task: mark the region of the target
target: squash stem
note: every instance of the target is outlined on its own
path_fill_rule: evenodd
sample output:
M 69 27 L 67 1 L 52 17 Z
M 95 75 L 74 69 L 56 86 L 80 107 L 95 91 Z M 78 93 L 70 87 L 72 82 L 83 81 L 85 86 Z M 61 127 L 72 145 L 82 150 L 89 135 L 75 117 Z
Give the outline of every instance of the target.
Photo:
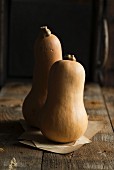
M 40 26 L 41 32 L 45 38 L 46 35 L 47 36 L 48 36 L 52 33 L 51 32 L 47 27 L 48 26 L 42 26 L 41 28 Z
M 65 61 L 66 60 L 76 61 L 76 59 L 74 55 L 68 54 L 66 55 L 65 55 L 64 59 L 65 57 Z

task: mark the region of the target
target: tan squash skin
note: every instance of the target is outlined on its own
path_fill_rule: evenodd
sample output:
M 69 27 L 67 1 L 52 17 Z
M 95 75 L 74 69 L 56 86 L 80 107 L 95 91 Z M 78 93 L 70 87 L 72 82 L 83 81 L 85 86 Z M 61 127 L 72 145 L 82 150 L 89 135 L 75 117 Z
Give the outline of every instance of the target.
M 85 133 L 88 123 L 88 119 L 84 105 L 83 99 L 83 95 L 85 78 L 85 72 L 83 66 L 79 63 L 75 61 L 66 60 L 62 60 L 55 63 L 52 67 L 50 71 L 49 79 L 48 94 L 46 102 L 43 108 L 41 113 L 42 117 L 40 124 L 40 128 L 43 134 L 49 139 L 58 142 L 71 142 L 76 140 Z
M 54 62 L 59 61 L 57 60 L 62 60 L 62 53 L 61 44 L 59 40 L 55 35 L 51 34 L 51 31 L 46 27 L 41 27 L 40 33 L 38 38 L 36 40 L 34 46 L 35 64 L 33 74 L 33 81 L 31 90 L 24 100 L 22 108 L 23 115 L 28 124 L 35 127 L 35 126 L 39 127 L 39 122 L 36 122 L 36 116 L 40 121 L 39 112 L 46 100 L 47 96 L 48 77 L 49 71 Z

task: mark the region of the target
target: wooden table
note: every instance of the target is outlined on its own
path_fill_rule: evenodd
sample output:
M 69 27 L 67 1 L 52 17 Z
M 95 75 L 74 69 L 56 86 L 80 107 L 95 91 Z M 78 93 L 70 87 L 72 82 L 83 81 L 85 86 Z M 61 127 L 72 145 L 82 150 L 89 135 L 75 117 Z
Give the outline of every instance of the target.
M 92 139 L 92 143 L 83 146 L 78 150 L 69 154 L 63 155 L 53 153 L 32 148 L 19 143 L 17 138 L 23 133 L 23 129 L 19 121 L 22 117 L 22 113 L 21 108 L 23 100 L 31 88 L 31 84 L 17 83 L 10 83 L 3 87 L 0 93 L 0 170 L 16 169 L 25 170 L 41 170 L 39 169 L 46 170 L 54 169 L 61 170 L 92 170 L 114 170 L 114 88 L 100 88 L 100 86 L 96 84 L 88 84 L 85 86 L 84 99 L 86 109 L 89 116 L 90 120 L 105 120 L 105 126 L 102 131 L 96 134 Z

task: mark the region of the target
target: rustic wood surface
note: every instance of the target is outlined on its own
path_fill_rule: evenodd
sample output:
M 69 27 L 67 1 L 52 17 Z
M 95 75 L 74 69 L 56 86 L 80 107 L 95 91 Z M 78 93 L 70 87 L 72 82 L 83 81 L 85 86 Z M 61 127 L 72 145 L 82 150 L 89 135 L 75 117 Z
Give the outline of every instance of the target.
M 31 88 L 31 84 L 15 83 L 10 83 L 1 89 L 0 96 L 0 170 L 9 170 L 13 169 L 28 170 L 30 169 L 35 170 L 52 170 L 56 169 L 57 170 L 88 170 L 102 170 L 100 169 L 109 170 L 113 170 L 114 168 L 114 108 L 114 88 L 100 88 L 100 86 L 96 84 L 88 84 L 85 86 L 84 97 L 84 101 L 87 112 L 90 120 L 104 120 L 105 124 L 104 128 L 92 138 L 92 143 L 83 146 L 78 150 L 74 152 L 64 155 L 57 154 L 53 153 L 32 148 L 19 143 L 17 138 L 23 133 L 23 129 L 19 121 L 22 117 L 23 118 L 21 109 L 23 101 L 25 97 Z

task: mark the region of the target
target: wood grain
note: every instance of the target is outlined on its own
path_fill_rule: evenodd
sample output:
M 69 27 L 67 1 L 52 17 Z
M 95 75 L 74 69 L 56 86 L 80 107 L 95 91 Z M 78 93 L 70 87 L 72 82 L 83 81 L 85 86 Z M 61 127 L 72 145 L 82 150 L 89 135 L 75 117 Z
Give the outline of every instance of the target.
M 89 144 L 82 147 L 78 150 L 72 153 L 66 155 L 54 154 L 48 152 L 44 152 L 43 160 L 42 165 L 42 169 L 46 170 L 46 168 L 49 169 L 69 169 L 73 170 L 78 169 L 82 170 L 85 169 L 114 169 L 114 144 L 113 146 L 114 140 L 114 136 L 110 122 L 104 102 L 104 97 L 103 99 L 101 88 L 96 84 L 89 84 L 85 86 L 84 100 L 86 109 L 90 120 L 104 120 L 105 122 L 105 128 L 100 132 L 92 138 L 92 143 Z
M 1 97 L 5 98 L 6 97 L 12 99 L 13 98 L 17 99 L 21 98 L 22 99 L 27 95 L 31 88 L 31 84 L 29 83 L 25 83 L 25 84 L 22 82 L 10 82 L 12 83 L 8 83 L 1 89 L 0 96 Z
M 106 87 L 102 88 L 104 98 L 107 110 L 109 114 L 110 122 L 114 132 L 114 88 L 109 87 L 111 88 L 104 88 Z
M 1 90 L 0 97 L 0 169 L 3 170 L 8 169 L 11 164 L 12 160 L 16 160 L 16 169 L 23 169 L 27 170 L 31 169 L 35 170 L 37 169 L 48 170 L 55 170 L 53 169 L 60 170 L 84 170 L 94 170 L 107 169 L 111 170 L 114 169 L 114 135 L 113 130 L 114 126 L 113 122 L 114 94 L 114 88 L 102 88 L 97 84 L 86 84 L 84 94 L 84 99 L 85 107 L 89 116 L 89 120 L 102 120 L 106 123 L 104 129 L 97 134 L 92 138 L 92 143 L 85 145 L 78 150 L 74 152 L 64 155 L 57 154 L 53 153 L 32 148 L 18 143 L 18 138 L 23 131 L 23 130 L 19 122 L 20 118 L 22 118 L 22 111 L 21 109 L 24 98 L 30 90 L 31 86 L 30 84 L 16 83 L 12 83 L 7 85 Z
M 111 133 L 112 131 L 112 127 L 110 123 L 110 118 L 109 120 L 108 114 L 105 103 L 104 98 L 102 94 L 102 91 L 99 85 L 97 84 L 90 84 L 86 85 L 85 89 L 85 93 L 84 97 L 85 107 L 89 116 L 89 119 L 92 120 L 103 120 L 105 122 L 105 126 L 103 130 L 102 129 L 102 133 Z
M 8 169 L 11 164 L 12 159 L 15 158 L 17 164 L 15 168 L 14 166 L 14 169 L 21 169 L 30 170 L 28 169 L 40 170 L 41 168 L 42 158 L 43 152 L 39 150 L 37 150 L 27 146 L 27 147 L 23 145 L 18 142 L 18 137 L 23 133 L 23 129 L 19 121 L 22 117 L 23 118 L 22 114 L 22 110 L 21 108 L 23 99 L 27 94 L 30 89 L 30 86 L 19 83 L 20 84 L 14 83 L 10 83 L 12 84 L 7 85 L 1 90 L 0 97 L 0 148 L 2 149 L 2 153 L 0 150 L 0 170 L 4 170 Z

